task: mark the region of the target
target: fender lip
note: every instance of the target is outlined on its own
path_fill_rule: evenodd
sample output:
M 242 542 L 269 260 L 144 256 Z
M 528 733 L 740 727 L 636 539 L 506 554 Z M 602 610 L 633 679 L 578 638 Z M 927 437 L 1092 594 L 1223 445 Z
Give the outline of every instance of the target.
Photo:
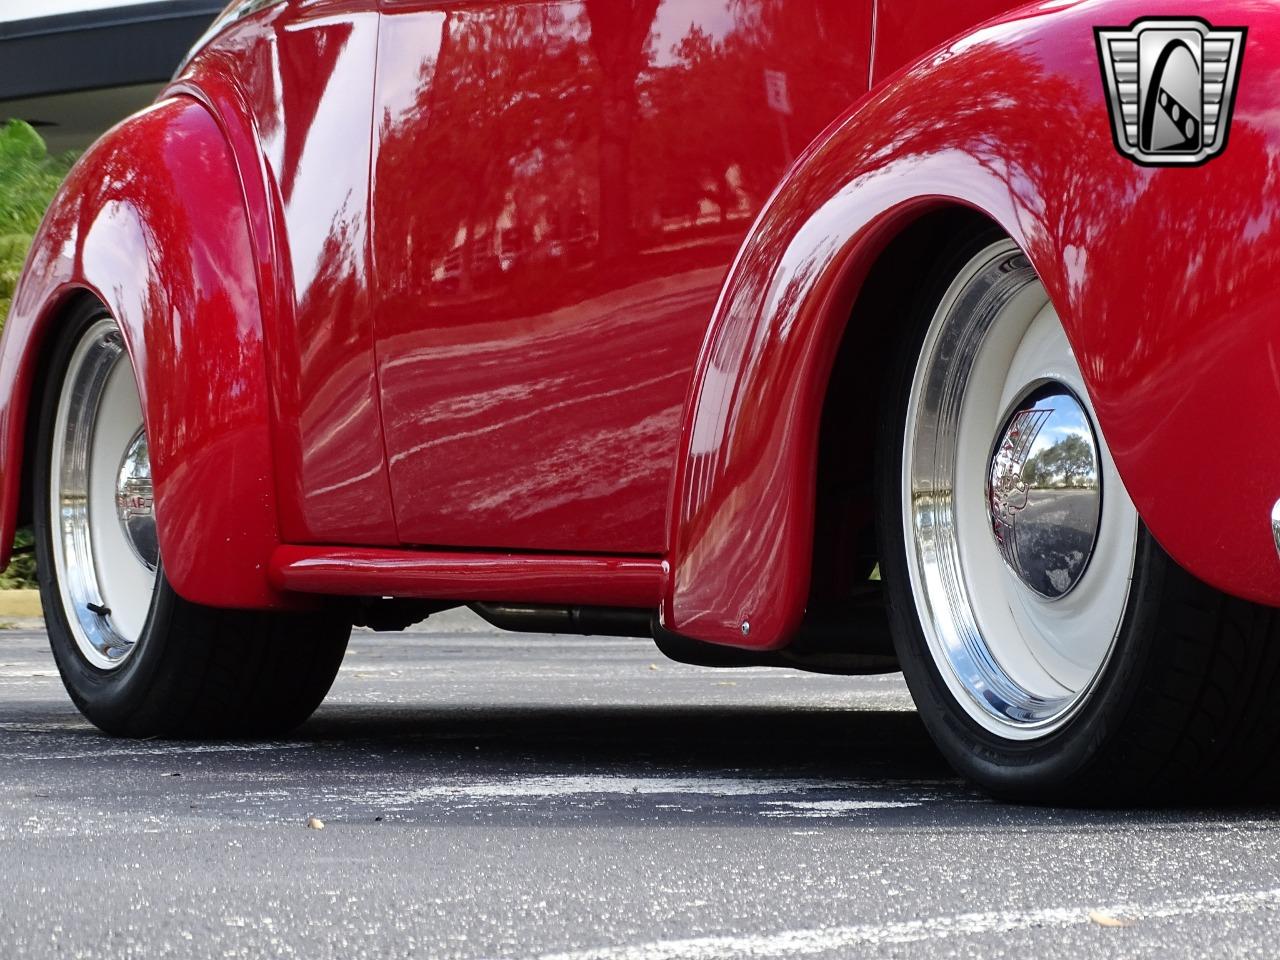
M 922 196 L 887 205 L 837 248 L 829 249 L 826 265 L 810 275 L 812 283 L 790 320 L 793 329 L 822 326 L 815 340 L 798 346 L 777 366 L 808 371 L 803 387 L 759 405 L 771 411 L 774 427 L 767 453 L 755 452 L 762 458 L 773 458 L 791 473 L 784 481 L 771 471 L 780 502 L 795 498 L 785 516 L 771 530 L 776 545 L 744 557 L 746 549 L 731 559 L 712 559 L 756 538 L 765 523 L 744 527 L 727 514 L 702 520 L 701 516 L 715 500 L 716 471 L 728 471 L 718 460 L 723 448 L 700 457 L 695 453 L 683 454 L 678 461 L 672 510 L 671 569 L 663 602 L 663 623 L 667 630 L 695 640 L 755 650 L 772 650 L 786 647 L 804 617 L 811 562 L 815 493 L 812 481 L 817 461 L 819 427 L 827 382 L 844 327 L 836 324 L 818 324 L 817 317 L 849 316 L 869 270 L 890 240 L 915 219 L 953 200 L 937 196 Z M 774 272 L 764 284 L 758 307 L 750 314 L 725 302 L 723 317 L 752 328 L 718 337 L 714 324 L 704 343 L 682 430 L 682 451 L 692 451 L 696 435 L 727 427 L 726 420 L 698 423 L 698 412 L 705 409 L 714 418 L 740 403 L 748 370 L 737 379 L 708 385 L 707 371 L 729 337 L 760 344 L 760 329 L 770 323 L 766 304 L 778 301 L 779 278 Z M 733 571 L 738 584 L 744 564 L 768 587 L 753 598 L 740 594 L 732 611 L 717 605 L 732 587 L 722 571 Z M 740 476 L 727 478 L 729 485 L 750 482 L 750 464 L 743 463 Z M 724 528 L 719 533 L 705 528 L 717 522 Z
M 100 297 L 97 292 L 82 284 L 63 282 L 49 290 L 43 313 L 30 337 L 19 348 L 24 355 L 16 362 L 19 373 L 0 393 L 0 569 L 6 568 L 12 559 L 13 542 L 19 525 L 26 517 L 19 515 L 23 499 L 23 470 L 30 452 L 32 403 L 35 391 L 34 376 L 46 348 L 48 327 L 51 318 L 60 314 L 75 297 L 85 295 Z M 11 320 L 17 311 L 12 308 L 0 337 L 0 358 L 6 355 L 9 348 Z M 8 360 L 0 360 L 0 371 L 8 366 Z

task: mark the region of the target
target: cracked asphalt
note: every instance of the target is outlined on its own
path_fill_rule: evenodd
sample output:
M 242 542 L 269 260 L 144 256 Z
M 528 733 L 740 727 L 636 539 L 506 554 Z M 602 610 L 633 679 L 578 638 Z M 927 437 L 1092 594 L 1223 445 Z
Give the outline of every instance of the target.
M 956 779 L 929 743 L 899 676 L 839 678 L 763 669 L 714 671 L 668 663 L 647 641 L 502 635 L 465 613 L 448 613 L 407 634 L 357 633 L 335 688 L 318 714 L 291 739 L 267 743 L 179 743 L 109 740 L 80 719 L 62 689 L 41 629 L 0 631 L 0 957 L 559 958 L 563 960 L 713 960 L 743 957 L 1275 957 L 1280 922 L 1280 837 L 1275 809 L 1219 808 L 1106 812 L 1016 807 L 991 802 Z

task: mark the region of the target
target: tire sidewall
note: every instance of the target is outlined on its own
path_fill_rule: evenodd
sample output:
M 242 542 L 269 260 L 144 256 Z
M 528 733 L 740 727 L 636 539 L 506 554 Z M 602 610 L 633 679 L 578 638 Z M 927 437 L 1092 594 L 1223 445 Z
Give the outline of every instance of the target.
M 56 334 L 46 370 L 48 374 L 39 406 L 33 480 L 33 528 L 37 557 L 37 577 L 51 648 L 63 682 L 78 708 L 108 732 L 128 733 L 128 723 L 145 701 L 165 658 L 164 641 L 167 631 L 156 628 L 170 618 L 177 598 L 165 580 L 161 566 L 148 615 L 135 649 L 121 666 L 106 671 L 91 664 L 83 655 L 73 633 L 58 584 L 53 551 L 54 530 L 51 515 L 51 468 L 56 418 L 63 385 L 72 353 L 91 324 L 111 315 L 101 304 L 87 299 L 73 308 Z
M 1107 798 L 1078 794 L 1072 785 L 1087 779 L 1091 768 L 1114 760 L 1116 732 L 1128 726 L 1147 663 L 1154 651 L 1151 604 L 1143 599 L 1164 560 L 1146 532 L 1141 531 L 1138 564 L 1150 563 L 1141 578 L 1147 583 L 1140 586 L 1137 574 L 1112 654 L 1097 681 L 1075 714 L 1061 727 L 1043 738 L 1021 741 L 1001 738 L 977 723 L 957 701 L 931 653 L 916 612 L 906 568 L 905 545 L 899 545 L 885 573 L 891 625 L 902 670 L 920 716 L 932 737 L 956 771 L 997 796 L 1018 800 L 1088 802 Z

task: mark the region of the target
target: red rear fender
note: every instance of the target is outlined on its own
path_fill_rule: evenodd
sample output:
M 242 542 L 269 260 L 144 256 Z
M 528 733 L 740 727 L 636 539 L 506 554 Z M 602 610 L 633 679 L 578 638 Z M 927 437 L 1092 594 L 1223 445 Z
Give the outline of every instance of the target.
M 1196 168 L 1142 168 L 1116 152 L 1093 38 L 1095 26 L 1125 25 L 1151 12 L 1148 3 L 1125 2 L 1047 3 L 965 36 L 892 78 L 806 152 L 760 217 L 731 272 L 704 345 L 686 414 L 672 513 L 672 574 L 664 608 L 667 628 L 702 640 L 766 648 L 784 644 L 801 619 L 808 594 L 818 425 L 829 372 L 861 282 L 888 238 L 921 211 L 942 203 L 974 208 L 1002 226 L 1029 255 L 1059 310 L 1121 474 L 1145 522 L 1174 558 L 1200 577 L 1233 594 L 1280 605 L 1280 566 L 1269 528 L 1269 512 L 1280 491 L 1280 449 L 1268 436 L 1280 417 L 1280 327 L 1274 315 L 1280 289 L 1280 118 L 1273 99 L 1280 82 L 1280 11 L 1247 2 L 1213 4 L 1214 25 L 1249 27 L 1230 142 L 1222 155 Z M 894 324 L 895 316 L 876 316 L 867 323 Z

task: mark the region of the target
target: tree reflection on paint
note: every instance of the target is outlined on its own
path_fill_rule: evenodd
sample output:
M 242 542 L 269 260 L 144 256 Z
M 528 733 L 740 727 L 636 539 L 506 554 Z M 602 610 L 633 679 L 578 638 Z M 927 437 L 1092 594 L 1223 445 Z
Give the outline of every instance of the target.
M 783 134 L 802 145 L 863 91 L 866 63 L 856 43 L 819 85 L 811 79 L 812 70 L 787 71 L 789 57 L 813 57 L 824 36 L 858 36 L 866 31 L 849 5 L 813 0 L 784 4 L 779 0 L 730 0 L 731 28 L 717 36 L 695 21 L 701 7 L 690 3 L 690 22 L 681 37 L 656 36 L 654 29 L 662 0 L 585 0 L 581 2 L 483 6 L 443 12 L 437 49 L 419 65 L 420 83 L 412 104 L 380 118 L 380 189 L 395 197 L 401 184 L 420 196 L 411 229 L 414 249 L 432 256 L 431 294 L 438 299 L 516 282 L 511 275 L 535 264 L 540 271 L 608 262 L 669 244 L 678 237 L 740 236 L 787 163 L 778 118 L 765 103 L 764 70 L 773 69 L 792 79 L 794 115 L 782 118 Z M 384 29 L 392 33 L 400 27 L 393 15 Z M 711 260 L 728 258 L 718 249 Z

